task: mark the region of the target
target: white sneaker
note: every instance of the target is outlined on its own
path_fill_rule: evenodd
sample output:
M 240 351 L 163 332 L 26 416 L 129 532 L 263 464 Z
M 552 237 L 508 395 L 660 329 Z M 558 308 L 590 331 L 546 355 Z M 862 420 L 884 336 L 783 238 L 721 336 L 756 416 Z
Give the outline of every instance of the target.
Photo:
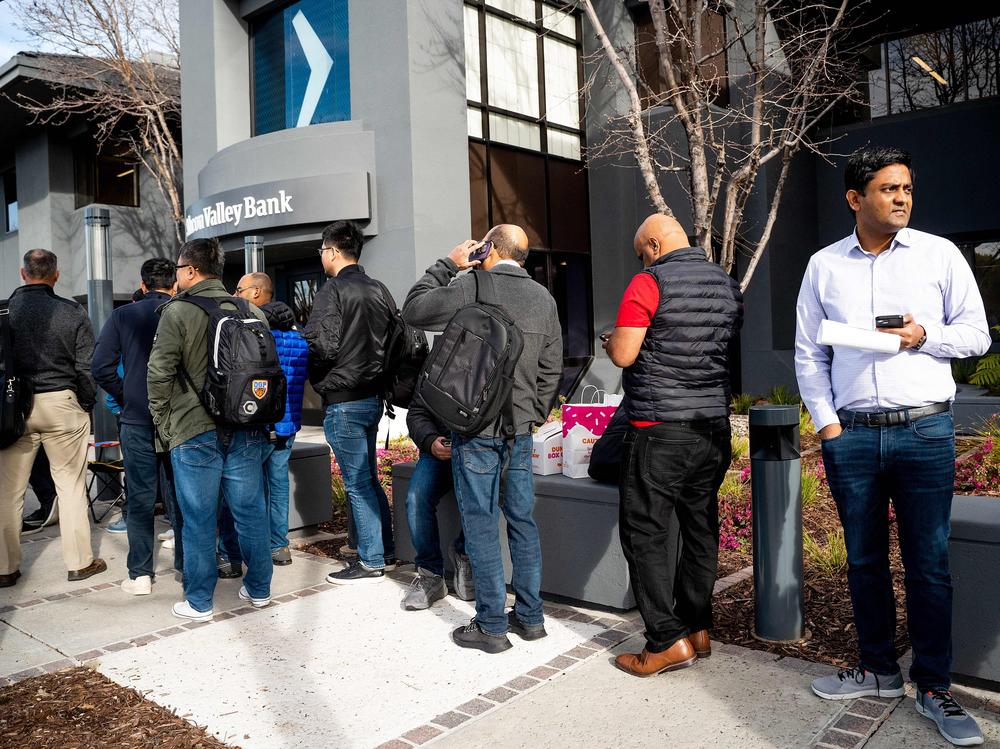
M 271 601 L 271 597 L 261 598 L 255 598 L 251 597 L 244 586 L 241 586 L 238 596 L 241 600 L 250 602 L 254 608 L 263 608 L 269 605 Z
M 170 528 L 162 532 L 157 535 L 157 540 L 163 541 L 172 540 L 174 537 L 174 532 L 172 528 Z
M 121 582 L 121 588 L 125 593 L 133 595 L 147 595 L 151 593 L 151 577 L 147 575 L 143 575 L 133 579 L 127 578 Z
M 173 604 L 172 611 L 175 617 L 192 621 L 203 622 L 211 621 L 214 613 L 212 609 L 205 612 L 196 611 L 186 600 Z
M 167 549 L 169 550 L 175 548 L 175 542 L 173 538 L 170 538 L 163 541 L 161 545 L 163 549 Z

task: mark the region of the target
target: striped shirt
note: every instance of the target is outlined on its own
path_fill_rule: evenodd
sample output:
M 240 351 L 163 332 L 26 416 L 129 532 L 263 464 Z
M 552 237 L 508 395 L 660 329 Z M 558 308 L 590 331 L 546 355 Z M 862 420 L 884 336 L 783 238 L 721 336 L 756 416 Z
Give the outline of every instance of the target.
M 951 374 L 950 359 L 985 354 L 991 343 L 983 302 L 969 264 L 951 241 L 906 227 L 897 233 L 889 247 L 877 256 L 862 250 L 856 232 L 812 255 L 802 282 L 797 303 L 795 366 L 800 394 L 818 429 L 838 421 L 838 409 L 873 411 L 923 406 L 954 399 L 956 388 Z M 815 340 L 823 318 L 872 331 L 875 316 L 908 314 L 926 330 L 926 343 L 918 350 L 908 349 L 889 354 L 842 347 L 819 346 Z

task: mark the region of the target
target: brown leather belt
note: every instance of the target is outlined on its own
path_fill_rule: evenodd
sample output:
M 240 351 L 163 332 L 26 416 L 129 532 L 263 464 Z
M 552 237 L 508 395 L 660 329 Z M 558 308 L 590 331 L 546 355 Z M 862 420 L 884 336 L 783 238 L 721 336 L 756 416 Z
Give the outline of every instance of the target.
M 909 423 L 925 417 L 949 411 L 951 407 L 949 401 L 916 408 L 907 408 L 887 411 L 865 412 L 842 409 L 837 412 L 839 418 L 843 421 L 870 427 L 896 426 Z

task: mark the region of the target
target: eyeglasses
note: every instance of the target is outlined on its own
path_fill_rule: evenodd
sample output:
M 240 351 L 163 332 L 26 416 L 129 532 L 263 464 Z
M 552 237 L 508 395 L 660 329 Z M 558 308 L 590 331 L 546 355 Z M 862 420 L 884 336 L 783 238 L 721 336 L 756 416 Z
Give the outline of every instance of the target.
M 329 251 L 335 251 L 338 249 L 334 247 L 322 247 L 317 250 L 317 251 L 320 256 L 322 256 L 324 252 Z
M 184 268 L 193 268 L 195 267 L 191 264 L 177 264 L 179 265 L 175 265 L 175 272 L 180 270 Z
M 252 289 L 258 289 L 261 287 L 255 286 L 239 287 L 239 286 L 235 289 L 235 293 L 238 295 L 243 292 Z

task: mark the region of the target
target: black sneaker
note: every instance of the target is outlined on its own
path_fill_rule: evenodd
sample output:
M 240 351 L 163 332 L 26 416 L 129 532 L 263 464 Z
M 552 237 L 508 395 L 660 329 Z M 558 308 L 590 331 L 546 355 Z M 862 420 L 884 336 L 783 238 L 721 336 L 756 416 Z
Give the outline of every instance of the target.
M 521 639 L 530 641 L 540 639 L 546 637 L 547 633 L 543 624 L 533 625 L 526 625 L 521 622 L 516 615 L 513 609 L 508 612 L 508 619 L 509 631 L 519 636 Z
M 352 584 L 375 583 L 382 582 L 385 578 L 385 573 L 383 569 L 375 569 L 367 567 L 361 560 L 351 562 L 346 568 L 337 572 L 331 573 L 326 576 L 326 581 L 333 584 Z
M 240 578 L 243 574 L 241 562 L 232 562 L 224 558 L 221 554 L 217 554 L 217 565 L 218 577 L 221 579 L 229 579 Z
M 33 512 L 23 517 L 21 533 L 25 535 L 30 535 L 39 532 L 44 528 L 57 522 L 58 518 L 57 514 L 58 502 L 53 502 L 51 508 L 47 511 L 40 507 Z
M 474 617 L 467 626 L 455 629 L 452 633 L 452 640 L 461 647 L 478 649 L 491 654 L 496 654 L 511 649 L 512 644 L 506 635 L 491 635 L 482 631 Z

